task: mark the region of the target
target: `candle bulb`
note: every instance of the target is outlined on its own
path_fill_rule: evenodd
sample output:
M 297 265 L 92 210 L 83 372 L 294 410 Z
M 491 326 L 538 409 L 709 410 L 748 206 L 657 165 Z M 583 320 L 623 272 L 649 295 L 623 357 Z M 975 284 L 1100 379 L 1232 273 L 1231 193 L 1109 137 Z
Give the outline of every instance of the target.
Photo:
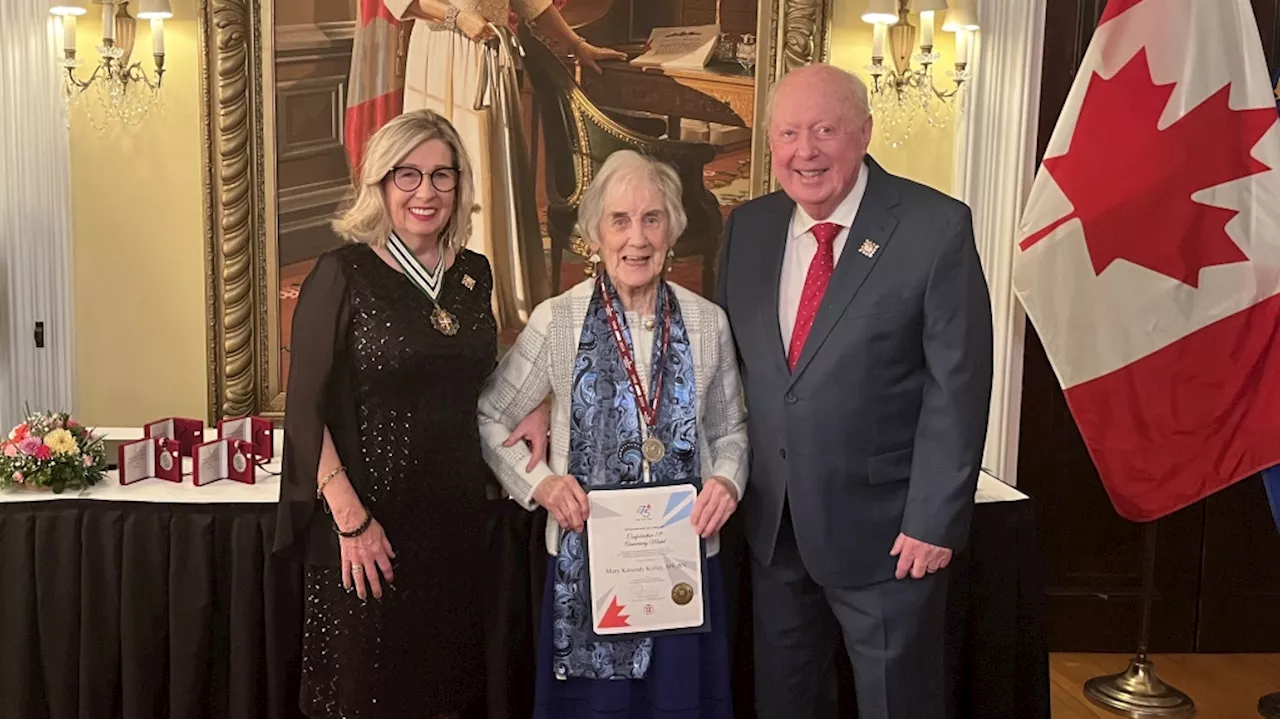
M 877 22 L 874 26 L 873 35 L 873 39 L 872 58 L 884 58 L 884 48 L 887 29 L 884 23 Z
M 77 19 L 75 15 L 69 14 L 61 16 L 63 35 L 63 46 L 65 51 L 75 52 L 76 48 L 76 35 Z
M 925 11 L 920 13 L 922 35 L 921 44 L 921 48 L 932 48 L 934 44 L 934 11 Z
M 102 16 L 102 36 L 104 41 L 114 41 L 115 37 L 115 8 L 114 3 L 107 3 L 103 5 Z
M 154 55 L 161 55 L 165 54 L 163 18 L 151 18 L 151 32 L 153 52 Z
M 967 64 L 969 51 L 968 44 L 969 39 L 967 30 L 958 30 L 956 33 L 956 62 L 958 65 Z

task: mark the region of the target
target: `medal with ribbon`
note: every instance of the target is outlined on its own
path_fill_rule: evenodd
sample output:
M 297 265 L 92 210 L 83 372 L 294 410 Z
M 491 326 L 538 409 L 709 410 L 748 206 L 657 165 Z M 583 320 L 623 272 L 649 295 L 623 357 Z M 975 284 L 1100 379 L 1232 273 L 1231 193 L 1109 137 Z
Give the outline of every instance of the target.
M 442 308 L 438 301 L 444 273 L 444 260 L 445 248 L 441 246 L 437 266 L 429 272 L 417 257 L 393 231 L 387 239 L 387 248 L 402 270 L 404 275 L 427 296 L 435 308 L 431 316 L 432 326 L 444 335 L 453 336 L 458 332 L 459 326 L 455 316 Z
M 621 323 L 614 305 L 614 298 L 608 289 L 602 274 L 597 284 L 602 296 L 604 308 L 614 341 L 627 374 L 633 395 L 647 430 L 641 449 L 644 459 L 650 464 L 656 464 L 666 456 L 665 444 L 655 435 L 658 416 L 658 407 L 662 391 L 662 367 L 666 357 L 670 336 L 670 292 L 661 309 L 662 316 L 661 341 L 658 361 L 652 369 L 654 376 L 651 401 L 645 391 L 629 344 L 622 330 Z

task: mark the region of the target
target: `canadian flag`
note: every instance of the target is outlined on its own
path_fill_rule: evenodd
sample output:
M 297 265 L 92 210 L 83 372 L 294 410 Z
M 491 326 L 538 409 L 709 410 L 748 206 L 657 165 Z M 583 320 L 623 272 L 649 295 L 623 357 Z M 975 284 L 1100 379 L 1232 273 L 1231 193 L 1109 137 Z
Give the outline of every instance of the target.
M 403 49 L 401 43 L 402 24 L 385 6 L 383 0 L 359 0 L 356 31 L 354 37 L 347 92 L 347 102 L 344 125 L 344 142 L 352 172 L 358 172 L 367 140 L 380 128 L 403 111 L 405 73 Z
M 1025 208 L 1014 266 L 1014 288 L 1039 334 L 1082 435 L 1118 514 L 1137 522 L 1159 518 L 1280 461 L 1280 131 L 1280 124 L 1258 31 L 1248 0 L 1109 0 L 1058 122 Z

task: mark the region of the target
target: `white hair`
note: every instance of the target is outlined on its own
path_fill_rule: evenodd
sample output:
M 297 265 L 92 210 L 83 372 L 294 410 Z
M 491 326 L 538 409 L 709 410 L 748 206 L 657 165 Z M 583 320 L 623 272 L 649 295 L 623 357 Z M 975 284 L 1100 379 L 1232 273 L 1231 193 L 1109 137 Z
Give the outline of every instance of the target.
M 614 186 L 619 185 L 621 189 L 626 189 L 638 180 L 651 182 L 658 191 L 667 216 L 670 235 L 668 247 L 672 247 L 688 226 L 682 200 L 682 184 L 678 175 L 670 165 L 631 150 L 617 150 L 606 159 L 585 191 L 579 206 L 577 229 L 580 237 L 589 242 L 598 242 L 599 227 L 605 212 L 604 204 Z
M 774 104 L 780 89 L 794 81 L 792 78 L 801 77 L 811 74 L 820 74 L 828 83 L 830 94 L 839 96 L 857 113 L 852 119 L 859 123 L 871 114 L 868 88 L 862 78 L 841 68 L 825 63 L 815 63 L 798 69 L 784 76 L 770 88 L 766 113 L 766 126 L 773 113 Z

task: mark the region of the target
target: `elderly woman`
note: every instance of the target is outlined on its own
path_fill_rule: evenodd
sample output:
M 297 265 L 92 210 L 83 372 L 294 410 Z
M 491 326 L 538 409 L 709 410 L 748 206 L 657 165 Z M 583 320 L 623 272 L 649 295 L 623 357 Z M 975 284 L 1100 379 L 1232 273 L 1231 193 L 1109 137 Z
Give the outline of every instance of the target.
M 478 417 L 487 460 L 512 498 L 528 508 L 545 507 L 554 519 L 547 527 L 548 570 L 537 660 L 535 717 L 550 719 L 602 717 L 707 719 L 732 717 L 718 532 L 735 509 L 747 477 L 747 439 L 736 358 L 727 318 L 716 305 L 663 279 L 664 266 L 686 224 L 679 179 L 672 169 L 627 150 L 609 156 L 581 201 L 579 230 L 598 253 L 595 277 L 541 304 L 482 392 Z M 591 638 L 586 590 L 581 574 L 588 491 L 687 482 L 700 486 L 690 521 L 705 543 L 709 632 L 596 641 Z M 530 472 L 528 447 L 509 439 L 510 430 L 551 395 L 551 466 L 539 461 Z M 655 439 L 666 451 L 650 451 Z
M 306 563 L 302 706 L 309 718 L 459 717 L 483 703 L 485 686 L 483 601 L 493 588 L 483 583 L 486 541 L 486 482 L 491 475 L 483 460 L 473 414 L 482 384 L 496 363 L 496 331 L 491 309 L 492 272 L 484 256 L 465 250 L 475 198 L 470 161 L 451 123 L 425 109 L 395 118 L 370 139 L 352 206 L 334 225 L 351 243 L 322 255 L 302 287 L 293 321 L 284 462 L 275 551 Z

